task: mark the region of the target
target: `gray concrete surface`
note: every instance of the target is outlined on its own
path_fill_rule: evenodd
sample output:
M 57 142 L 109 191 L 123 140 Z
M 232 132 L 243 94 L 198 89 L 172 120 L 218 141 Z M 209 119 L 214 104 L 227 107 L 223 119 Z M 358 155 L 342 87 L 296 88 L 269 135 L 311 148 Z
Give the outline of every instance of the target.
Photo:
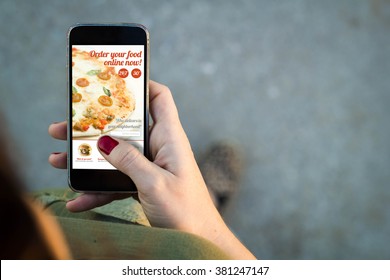
M 66 172 L 52 168 L 46 163 L 49 152 L 65 150 L 65 144 L 51 140 L 47 133 L 49 123 L 65 119 L 66 89 L 66 33 L 69 26 L 78 22 L 141 22 L 151 30 L 151 78 L 169 85 L 174 94 L 182 121 L 196 154 L 200 156 L 211 142 L 222 139 L 239 143 L 245 156 L 246 168 L 241 188 L 225 214 L 227 222 L 248 247 L 261 259 L 390 259 L 390 129 L 389 125 L 390 85 L 390 2 L 385 0 L 283 1 L 67 1 L 35 1 L 1 0 L 0 5 L 0 70 L 1 108 L 14 141 L 13 152 L 22 176 L 31 189 L 66 186 Z

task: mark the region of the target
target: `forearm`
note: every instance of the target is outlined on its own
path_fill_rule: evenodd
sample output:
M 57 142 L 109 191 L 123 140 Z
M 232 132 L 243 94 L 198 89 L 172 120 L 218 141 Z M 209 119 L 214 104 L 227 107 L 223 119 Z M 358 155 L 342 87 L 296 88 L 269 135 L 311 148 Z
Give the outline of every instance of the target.
M 234 259 L 249 260 L 253 260 L 257 258 L 239 241 L 239 240 L 225 224 L 223 224 L 221 231 L 221 232 L 214 241 L 214 245 L 215 244 L 219 247 L 226 253 Z
M 197 229 L 200 231 L 193 232 L 211 241 L 233 259 L 242 260 L 252 260 L 257 259 L 240 241 L 232 232 L 225 223 L 221 216 L 216 210 L 212 211 L 214 210 L 209 211 L 210 215 L 205 220 L 202 227 Z

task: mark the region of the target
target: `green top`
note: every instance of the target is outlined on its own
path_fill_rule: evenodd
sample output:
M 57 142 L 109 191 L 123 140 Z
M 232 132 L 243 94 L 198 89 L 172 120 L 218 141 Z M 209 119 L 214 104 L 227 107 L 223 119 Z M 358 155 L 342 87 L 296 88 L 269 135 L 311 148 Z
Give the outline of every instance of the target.
M 35 193 L 34 197 L 44 205 L 56 218 L 64 233 L 74 259 L 216 259 L 221 260 L 230 259 L 222 250 L 208 240 L 195 235 L 175 230 L 151 227 L 138 201 L 130 198 L 113 202 L 107 205 L 88 211 L 80 213 L 71 213 L 65 207 L 65 202 L 77 196 L 77 194 L 68 189 L 54 189 Z

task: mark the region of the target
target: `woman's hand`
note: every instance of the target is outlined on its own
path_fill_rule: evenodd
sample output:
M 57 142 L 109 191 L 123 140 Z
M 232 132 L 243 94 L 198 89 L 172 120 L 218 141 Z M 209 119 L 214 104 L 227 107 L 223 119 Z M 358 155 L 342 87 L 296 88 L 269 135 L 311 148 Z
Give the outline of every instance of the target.
M 254 257 L 234 236 L 225 224 L 217 210 L 214 206 L 196 162 L 187 137 L 181 125 L 176 107 L 169 89 L 163 85 L 150 81 L 150 112 L 153 119 L 153 125 L 150 131 L 150 148 L 152 161 L 150 161 L 134 147 L 124 141 L 107 136 L 103 136 L 98 140 L 97 147 L 106 160 L 133 180 L 138 190 L 138 198 L 149 221 L 152 226 L 176 229 L 199 235 L 213 242 L 233 257 L 246 259 Z M 106 204 L 115 199 L 125 198 L 124 194 L 83 194 L 74 200 L 67 203 L 67 208 L 71 211 L 82 211 Z M 54 138 L 66 140 L 66 123 L 59 123 L 49 126 L 49 132 Z M 66 153 L 56 153 L 49 156 L 49 161 L 55 168 L 66 168 Z

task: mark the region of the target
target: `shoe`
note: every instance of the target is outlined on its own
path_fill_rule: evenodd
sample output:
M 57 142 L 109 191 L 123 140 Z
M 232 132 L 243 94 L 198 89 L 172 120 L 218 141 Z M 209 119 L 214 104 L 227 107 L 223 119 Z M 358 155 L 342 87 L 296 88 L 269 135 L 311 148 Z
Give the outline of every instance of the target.
M 240 154 L 234 146 L 224 142 L 220 142 L 214 144 L 209 148 L 200 162 L 199 166 L 204 179 L 215 205 L 220 212 L 224 209 L 233 194 L 237 191 L 241 177 L 243 166 L 242 159 Z

